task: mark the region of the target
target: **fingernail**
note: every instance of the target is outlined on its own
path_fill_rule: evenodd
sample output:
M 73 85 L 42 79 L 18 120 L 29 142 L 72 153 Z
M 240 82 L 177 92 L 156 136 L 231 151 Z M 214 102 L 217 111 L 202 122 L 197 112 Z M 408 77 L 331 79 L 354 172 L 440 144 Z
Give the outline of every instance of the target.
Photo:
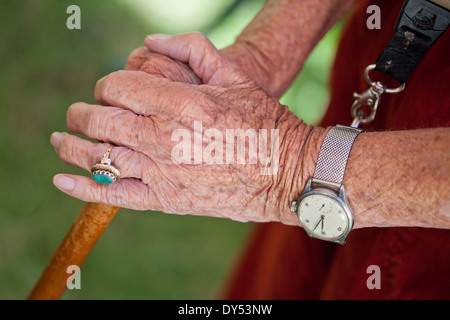
M 154 35 L 149 35 L 148 34 L 147 39 L 152 40 L 163 40 L 172 38 L 172 36 L 171 35 L 163 34 L 152 34 Z
M 54 177 L 53 182 L 57 188 L 62 190 L 65 191 L 71 191 L 74 189 L 75 185 L 75 180 L 69 177 L 62 175 L 58 175 Z
M 63 134 L 59 132 L 54 132 L 51 136 L 51 137 L 50 141 L 54 148 L 58 149 L 60 143 L 63 137 Z

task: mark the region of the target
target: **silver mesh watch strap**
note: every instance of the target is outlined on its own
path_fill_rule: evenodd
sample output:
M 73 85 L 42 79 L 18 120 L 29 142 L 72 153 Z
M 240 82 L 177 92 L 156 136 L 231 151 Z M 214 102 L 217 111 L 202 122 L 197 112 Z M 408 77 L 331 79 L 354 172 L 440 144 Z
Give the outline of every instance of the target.
M 313 183 L 325 184 L 332 187 L 339 189 L 342 183 L 347 162 L 351 149 L 356 138 L 363 130 L 345 126 L 337 125 L 331 129 L 325 138 L 320 151 L 318 160 L 313 178 Z

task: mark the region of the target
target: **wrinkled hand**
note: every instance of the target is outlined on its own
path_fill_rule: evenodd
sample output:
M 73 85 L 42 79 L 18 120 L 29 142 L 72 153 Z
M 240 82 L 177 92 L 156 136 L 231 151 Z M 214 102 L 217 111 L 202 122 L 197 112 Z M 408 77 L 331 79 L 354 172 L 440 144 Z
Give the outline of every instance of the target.
M 52 134 L 51 142 L 62 160 L 87 170 L 101 158 L 108 146 L 115 145 L 110 154 L 113 164 L 121 171 L 121 180 L 111 185 L 101 185 L 87 177 L 63 174 L 54 177 L 54 182 L 57 187 L 71 196 L 90 202 L 99 202 L 139 210 L 156 210 L 168 213 L 204 215 L 229 218 L 240 221 L 281 221 L 288 224 L 298 224 L 296 217 L 289 212 L 288 206 L 293 196 L 297 196 L 306 179 L 309 157 L 307 138 L 314 129 L 306 125 L 277 100 L 269 96 L 236 65 L 228 60 L 201 34 L 195 33 L 170 37 L 160 36 L 145 39 L 149 50 L 171 58 L 164 68 L 155 69 L 156 63 L 142 64 L 139 69 L 147 71 L 135 71 L 143 59 L 129 60 L 126 71 L 115 72 L 98 81 L 95 91 L 96 100 L 102 105 L 89 105 L 85 103 L 75 103 L 68 109 L 67 122 L 69 130 L 103 142 L 95 143 L 64 133 Z M 233 161 L 229 162 L 225 151 L 230 142 L 226 139 L 228 129 L 254 130 L 267 129 L 267 143 L 261 143 L 271 154 L 273 163 L 278 165 L 273 174 L 262 174 L 268 165 L 259 161 L 252 161 L 257 156 L 251 149 L 251 141 L 245 143 L 245 160 L 243 164 L 238 161 L 238 150 L 233 150 Z M 183 151 L 183 161 L 174 157 L 174 151 L 180 144 L 179 135 L 173 140 L 174 133 L 184 133 L 183 142 L 190 141 L 194 144 L 199 135 L 195 128 L 195 122 L 202 125 L 203 140 L 200 154 L 195 146 L 191 149 L 192 155 Z M 223 138 L 223 155 L 217 153 L 220 149 L 208 148 L 213 140 L 211 133 L 217 139 L 219 133 Z M 272 129 L 277 129 L 279 140 L 279 152 L 273 152 L 270 146 Z M 136 57 L 142 54 L 154 55 L 158 61 L 165 58 L 142 50 Z M 217 164 L 212 164 L 204 159 L 216 159 Z

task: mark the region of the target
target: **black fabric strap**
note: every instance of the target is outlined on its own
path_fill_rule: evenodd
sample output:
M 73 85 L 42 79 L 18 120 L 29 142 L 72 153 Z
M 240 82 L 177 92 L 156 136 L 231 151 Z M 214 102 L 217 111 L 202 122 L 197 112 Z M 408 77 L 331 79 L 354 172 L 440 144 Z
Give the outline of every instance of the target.
M 447 28 L 450 23 L 450 11 L 445 8 L 425 0 L 407 0 L 404 4 L 396 25 L 396 33 L 376 61 L 376 70 L 381 71 L 401 83 L 405 83 L 415 69 L 427 51 Z
M 399 82 L 404 83 L 415 69 L 423 57 L 430 47 L 430 42 L 424 37 L 419 34 L 414 33 L 408 30 L 408 28 L 402 27 L 395 34 L 376 61 L 376 70 L 380 71 L 387 74 Z

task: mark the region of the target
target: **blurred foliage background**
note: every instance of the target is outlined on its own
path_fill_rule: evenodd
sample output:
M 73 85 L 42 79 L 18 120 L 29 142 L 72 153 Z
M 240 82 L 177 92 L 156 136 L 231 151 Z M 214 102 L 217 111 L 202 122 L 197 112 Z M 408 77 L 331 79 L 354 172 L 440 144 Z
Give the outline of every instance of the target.
M 198 31 L 205 33 L 219 49 L 232 43 L 234 39 L 264 5 L 263 0 L 117 0 L 111 1 L 69 0 L 1 0 L 0 5 L 0 211 L 0 299 L 25 299 L 52 255 L 84 204 L 63 194 L 52 185 L 52 178 L 57 172 L 87 174 L 60 161 L 49 142 L 52 131 L 67 131 L 65 113 L 70 104 L 77 101 L 94 103 L 93 92 L 96 80 L 109 73 L 123 68 L 129 53 L 135 48 L 141 46 L 146 35 L 153 33 L 179 33 Z M 121 209 L 81 268 L 81 290 L 67 290 L 62 299 L 219 299 L 221 291 L 241 251 L 252 225 L 222 219 L 187 216 L 175 216 L 154 212 L 137 212 Z M 339 24 L 321 42 L 308 60 L 301 74 L 281 101 L 307 122 L 316 123 L 322 115 L 328 102 L 327 80 L 339 33 Z M 66 28 L 67 6 L 77 4 L 81 9 L 81 30 L 70 30 Z

